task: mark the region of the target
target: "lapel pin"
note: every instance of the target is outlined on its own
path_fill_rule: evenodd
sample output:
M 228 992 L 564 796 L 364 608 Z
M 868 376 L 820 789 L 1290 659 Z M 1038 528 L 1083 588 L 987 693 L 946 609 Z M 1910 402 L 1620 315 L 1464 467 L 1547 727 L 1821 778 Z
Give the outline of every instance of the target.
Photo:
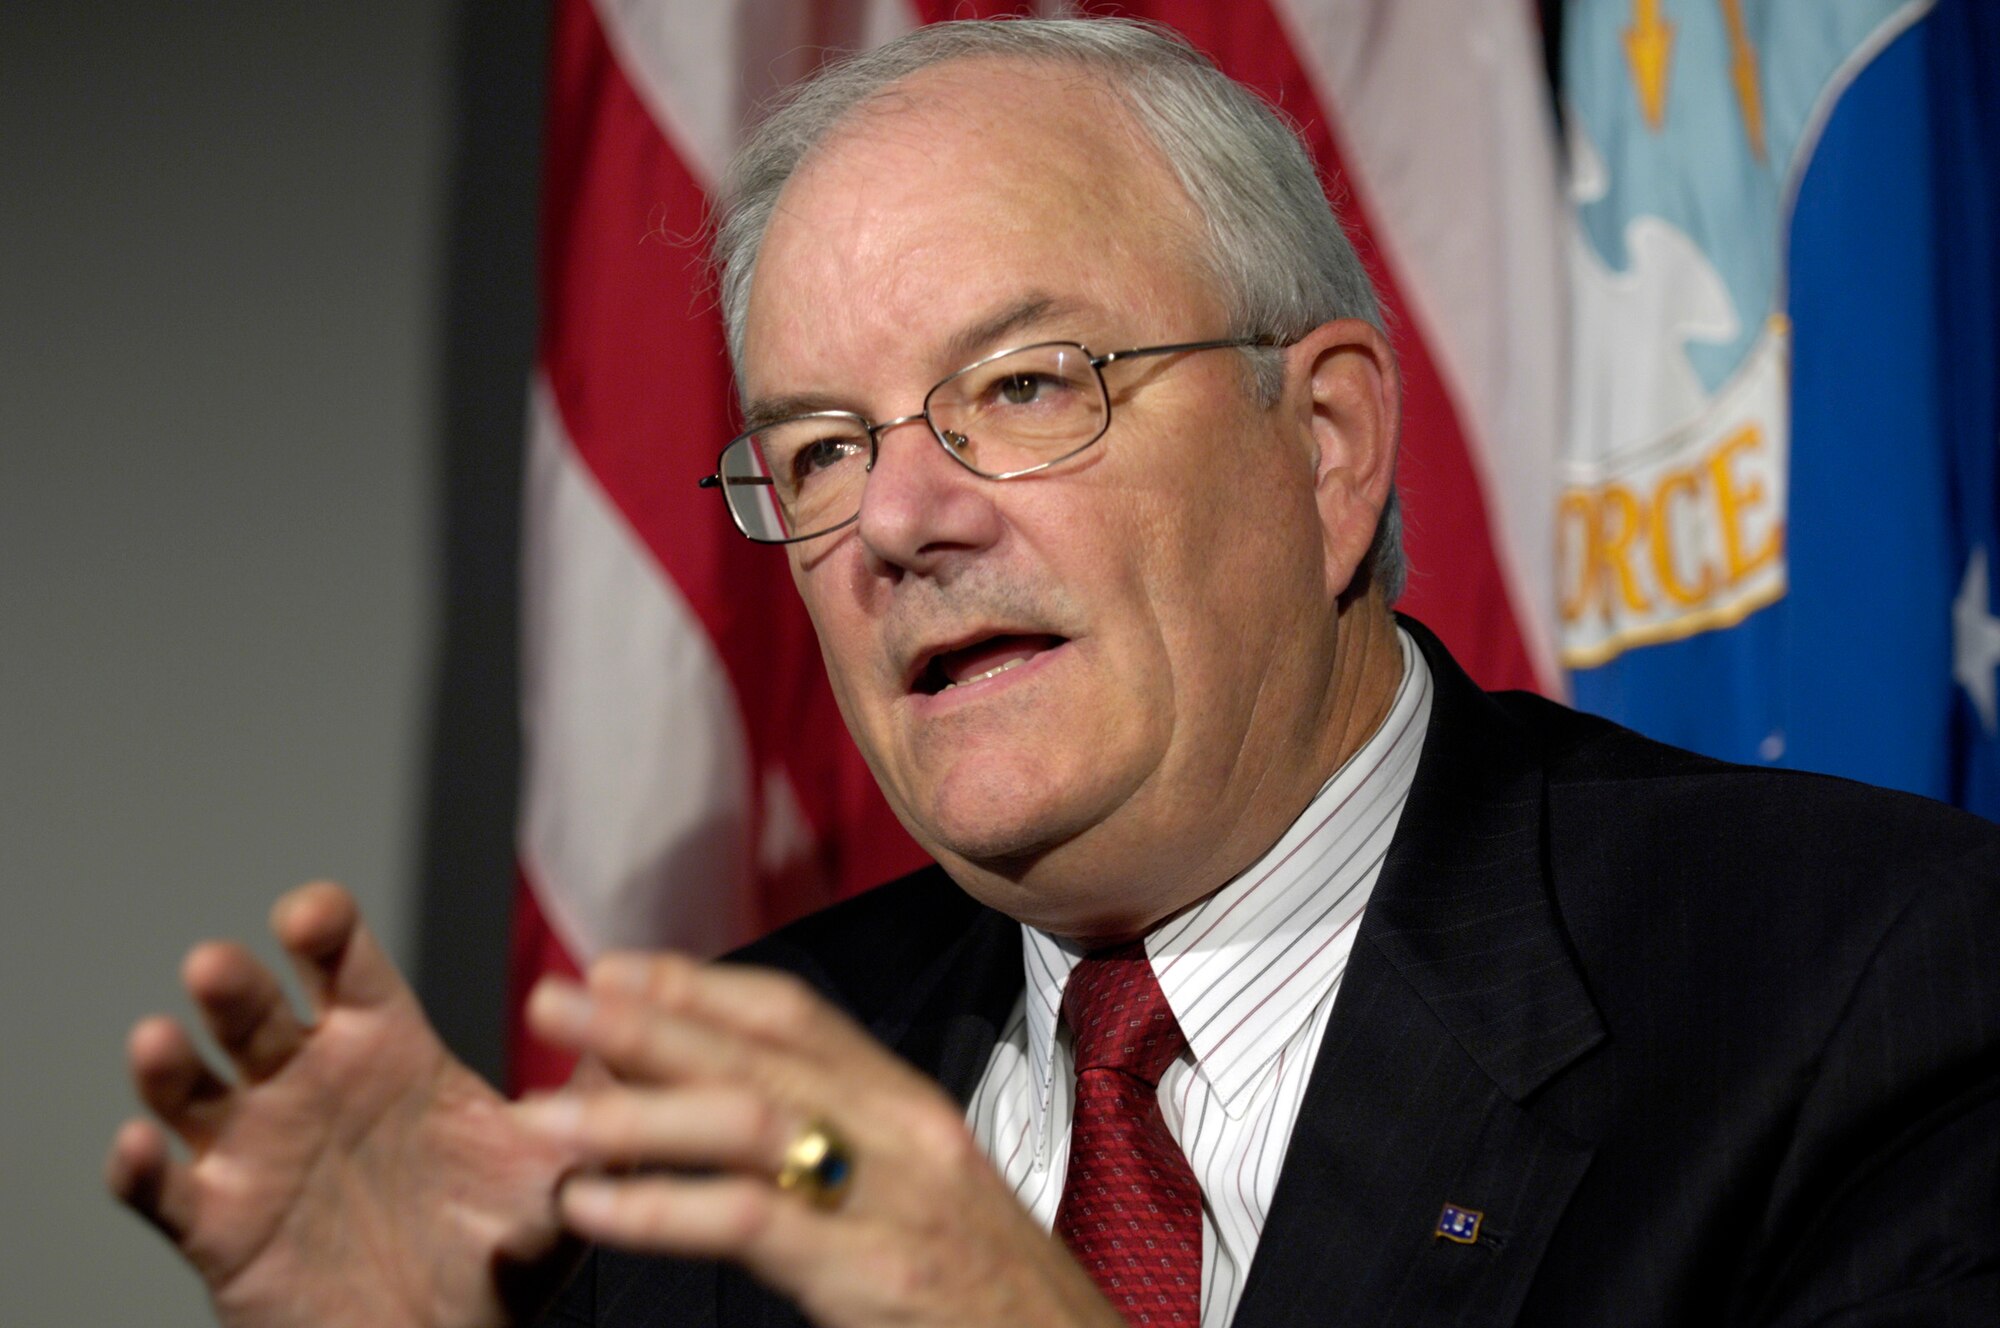
M 1462 1244 L 1475 1244 L 1484 1213 L 1447 1203 L 1443 1207 L 1434 1232 L 1434 1237 Z

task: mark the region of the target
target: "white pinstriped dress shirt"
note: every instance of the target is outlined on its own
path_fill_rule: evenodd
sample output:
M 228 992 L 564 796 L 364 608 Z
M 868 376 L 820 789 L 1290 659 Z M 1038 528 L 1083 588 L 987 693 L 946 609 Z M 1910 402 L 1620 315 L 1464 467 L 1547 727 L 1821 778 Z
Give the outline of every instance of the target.
M 1163 1075 L 1158 1095 L 1167 1127 L 1186 1153 L 1203 1195 L 1202 1328 L 1225 1328 L 1233 1315 L 1263 1227 L 1312 1066 L 1367 902 L 1410 789 L 1431 707 L 1430 672 L 1410 637 L 1398 629 L 1404 664 L 1402 681 L 1385 721 L 1262 858 L 1211 896 L 1146 937 L 1149 958 L 1190 1047 Z M 1026 985 L 972 1097 L 967 1117 L 981 1146 L 1045 1229 L 1053 1227 L 1067 1166 L 1075 1081 L 1068 1036 L 1059 1016 L 1063 987 L 1082 950 L 1024 926 Z

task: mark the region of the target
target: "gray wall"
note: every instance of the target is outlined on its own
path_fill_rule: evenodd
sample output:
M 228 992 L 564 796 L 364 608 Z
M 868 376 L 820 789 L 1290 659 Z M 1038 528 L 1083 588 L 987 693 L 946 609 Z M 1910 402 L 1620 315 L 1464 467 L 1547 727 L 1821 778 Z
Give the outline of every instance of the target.
M 523 127 L 539 94 L 535 74 L 485 90 L 506 112 L 504 145 L 481 144 L 462 70 L 534 67 L 539 5 L 497 19 L 512 53 L 496 61 L 493 25 L 462 21 L 448 0 L 347 0 L 343 4 L 16 0 L 0 8 L 0 927 L 0 1324 L 179 1325 L 209 1322 L 197 1286 L 158 1239 L 104 1198 L 97 1175 L 105 1142 L 132 1102 L 119 1059 L 124 1030 L 143 1012 L 185 1009 L 173 980 L 180 953 L 202 934 L 259 936 L 270 898 L 297 880 L 328 874 L 353 884 L 393 952 L 424 969 L 456 1041 L 487 1065 L 497 1038 L 494 1008 L 512 773 L 511 548 L 528 288 Z M 507 207 L 507 224 L 480 234 L 480 210 Z M 485 316 L 501 333 L 461 330 Z

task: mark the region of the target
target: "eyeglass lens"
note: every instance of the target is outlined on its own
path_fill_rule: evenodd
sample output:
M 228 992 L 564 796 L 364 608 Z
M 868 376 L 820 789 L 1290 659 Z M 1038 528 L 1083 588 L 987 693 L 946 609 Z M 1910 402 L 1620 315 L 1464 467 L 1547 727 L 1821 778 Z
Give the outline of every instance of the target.
M 924 403 L 934 432 L 959 463 L 988 478 L 1004 478 L 1051 464 L 1087 446 L 1104 431 L 1109 410 L 1101 378 L 1083 348 L 1065 343 L 1025 347 L 960 370 L 934 387 Z M 775 542 L 804 538 L 844 524 L 858 512 L 872 452 L 867 424 L 856 415 L 826 412 L 785 420 L 735 439 L 721 459 L 722 490 L 739 525 L 752 539 Z

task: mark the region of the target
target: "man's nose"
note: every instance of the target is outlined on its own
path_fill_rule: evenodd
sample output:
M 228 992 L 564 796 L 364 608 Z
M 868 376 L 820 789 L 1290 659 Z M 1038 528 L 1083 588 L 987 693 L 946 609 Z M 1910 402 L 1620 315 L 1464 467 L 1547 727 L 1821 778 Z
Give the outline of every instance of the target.
M 877 428 L 873 467 L 864 486 L 858 528 L 873 571 L 933 571 L 942 560 L 990 545 L 998 536 L 1002 519 L 993 498 L 994 482 L 981 478 L 947 455 L 922 414 L 892 419 Z

